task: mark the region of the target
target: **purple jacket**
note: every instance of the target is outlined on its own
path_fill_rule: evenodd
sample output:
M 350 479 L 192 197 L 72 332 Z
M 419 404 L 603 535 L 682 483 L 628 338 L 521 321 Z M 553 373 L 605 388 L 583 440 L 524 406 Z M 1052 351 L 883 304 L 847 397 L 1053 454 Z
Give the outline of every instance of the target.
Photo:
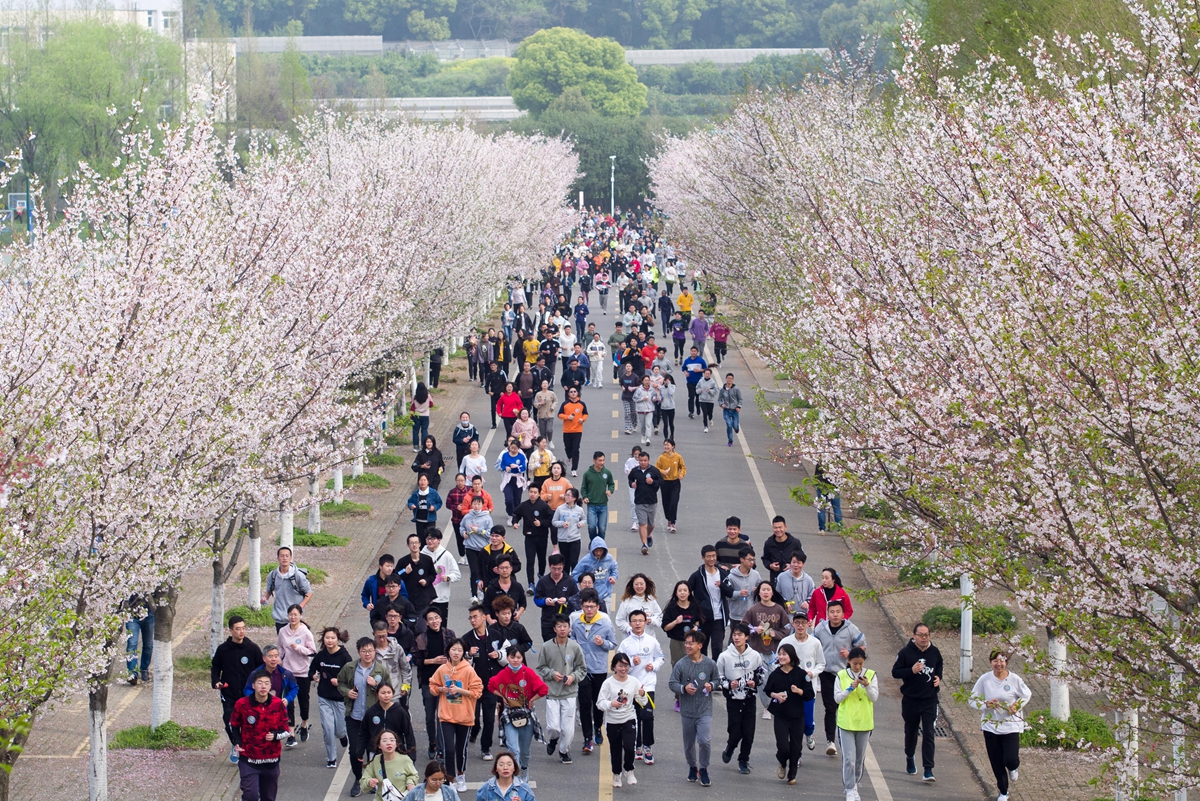
M 710 327 L 709 321 L 698 317 L 692 320 L 689 330 L 696 343 L 702 345 L 706 340 Z

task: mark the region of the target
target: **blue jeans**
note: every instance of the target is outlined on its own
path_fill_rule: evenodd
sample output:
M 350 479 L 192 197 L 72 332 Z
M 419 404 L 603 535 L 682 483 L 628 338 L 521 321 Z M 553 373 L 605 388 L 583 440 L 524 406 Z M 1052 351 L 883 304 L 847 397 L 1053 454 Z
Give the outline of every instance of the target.
M 606 538 L 606 531 L 608 512 L 607 504 L 601 505 L 589 503 L 587 506 L 587 521 L 589 537 L 593 538 L 598 536 L 602 538 Z
M 840 498 L 838 494 L 828 496 L 833 515 L 834 522 L 840 525 L 843 519 L 842 514 Z M 820 501 L 826 495 L 819 489 L 817 490 L 818 508 L 818 523 L 820 531 L 826 531 L 827 517 L 824 506 Z
M 740 412 L 735 409 L 723 409 L 723 417 L 727 427 L 727 436 L 728 442 L 732 443 L 735 429 L 740 429 Z
M 514 728 L 511 724 L 505 725 L 505 746 L 513 752 L 522 773 L 528 777 L 533 731 L 532 720 L 521 728 Z
M 141 641 L 140 656 L 140 671 L 146 671 L 150 668 L 153 648 L 154 626 L 154 615 L 150 613 L 140 620 L 136 619 L 127 621 L 126 628 L 129 633 L 127 640 L 127 670 L 131 673 L 139 671 L 138 649 L 140 636 Z
M 415 450 L 423 447 L 424 439 L 428 436 L 429 430 L 429 422 L 430 418 L 427 416 L 414 416 L 412 419 L 412 427 L 413 447 Z

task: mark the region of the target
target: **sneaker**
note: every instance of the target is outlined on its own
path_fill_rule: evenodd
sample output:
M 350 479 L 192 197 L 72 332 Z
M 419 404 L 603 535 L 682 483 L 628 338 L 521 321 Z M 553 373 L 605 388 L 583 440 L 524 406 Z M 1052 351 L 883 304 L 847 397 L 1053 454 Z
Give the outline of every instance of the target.
M 578 477 L 578 473 L 576 470 L 572 470 L 571 474 L 573 478 L 574 477 Z
M 732 447 L 734 442 L 730 441 L 726 443 L 728 447 Z
M 660 428 L 656 427 L 653 429 L 653 433 L 654 435 L 658 435 L 659 433 L 659 429 Z
M 634 531 L 634 532 L 638 531 L 638 527 L 635 522 L 635 524 L 630 525 L 630 531 Z
M 652 536 L 648 536 L 646 546 L 652 548 L 654 543 L 653 538 Z
M 828 741 L 825 753 L 829 756 L 836 756 L 838 752 L 836 745 L 831 741 Z
M 337 760 L 328 760 L 326 766 L 329 769 L 337 769 Z
M 649 748 L 645 748 L 643 758 L 644 764 L 649 765 L 654 765 L 654 758 L 652 750 Z
M 630 786 L 635 786 L 637 783 L 637 779 L 633 771 L 626 771 L 625 774 L 625 779 Z
M 1009 801 L 1009 795 L 1007 794 L 1000 794 L 999 796 L 998 794 L 996 801 Z
M 565 765 L 572 764 L 572 760 L 571 756 L 569 752 L 564 752 L 560 754 L 560 762 Z
M 1008 771 L 1009 781 L 1014 782 L 1018 780 L 1019 776 L 1019 772 L 1018 769 L 1012 769 Z
M 594 743 L 598 746 L 603 744 L 604 740 L 602 731 L 599 729 L 597 729 L 594 734 Z
M 762 719 L 766 720 L 770 720 L 773 718 L 772 717 L 769 711 L 765 710 L 762 714 Z
M 688 416 L 689 419 L 694 419 L 694 415 L 693 413 L 689 413 Z
M 935 782 L 936 780 L 932 770 L 928 768 L 924 770 L 923 781 L 928 782 Z
M 723 750 L 721 755 L 721 759 L 723 763 L 727 764 L 731 761 L 734 749 L 732 745 L 727 745 L 725 749 Z
M 711 781 L 707 769 L 700 769 L 699 774 L 700 782 L 701 786 L 706 787 L 711 786 Z
M 455 784 L 455 788 L 457 792 L 461 793 L 465 793 L 467 788 L 466 785 L 465 774 L 460 774 L 456 777 Z
M 707 426 L 703 428 L 704 432 L 705 433 L 709 433 L 709 430 Z
M 635 761 L 639 761 L 643 760 L 643 747 L 635 747 Z
M 493 761 L 494 757 L 489 750 L 483 750 L 480 758 L 484 761 Z
M 427 752 L 427 759 L 431 761 L 437 759 L 438 755 L 436 748 L 430 748 Z
M 615 788 L 622 788 L 622 782 L 621 775 L 617 774 L 613 774 L 612 785 Z
M 150 674 L 148 670 L 142 670 L 140 673 L 140 680 L 144 683 L 150 681 Z
M 787 779 L 786 783 L 789 785 L 795 785 L 797 784 L 797 780 L 795 777 L 791 777 Z
M 294 736 L 289 735 L 286 742 L 286 747 L 289 749 L 296 747 L 297 741 Z
M 465 556 L 463 556 L 459 558 L 458 562 L 459 564 L 464 566 L 468 565 L 468 561 Z
M 531 596 L 534 595 L 534 591 L 532 586 L 530 586 L 527 590 L 527 595 Z
M 783 763 L 779 763 L 777 770 L 777 774 L 778 778 L 782 780 L 786 778 L 786 765 Z
M 239 755 L 237 751 L 236 746 L 231 746 L 228 759 L 229 759 L 230 763 L 237 765 L 239 761 Z
M 748 762 L 743 761 L 739 761 L 738 766 L 739 772 L 744 775 L 748 775 L 752 772 Z
M 806 740 L 807 746 L 810 751 L 815 749 L 815 741 L 813 735 L 807 735 Z
M 361 788 L 357 782 L 353 782 L 349 794 L 350 797 L 357 797 L 361 795 Z
M 299 729 L 300 738 L 299 736 L 300 742 L 306 742 L 308 739 L 311 727 L 312 726 L 304 726 Z
M 546 751 L 548 756 L 552 756 L 556 749 L 560 738 L 553 738 L 548 740 L 546 744 Z
M 698 781 L 698 769 L 694 767 L 690 767 L 687 779 L 688 782 L 693 782 L 693 783 Z
M 591 739 L 585 739 L 584 744 L 582 748 L 582 754 L 588 755 L 592 753 L 594 748 L 594 745 Z
M 911 775 L 915 775 L 917 771 L 915 764 L 915 756 L 906 756 L 906 772 Z
M 861 801 L 861 796 L 859 792 L 856 787 L 853 791 L 853 801 Z
M 644 544 L 641 547 L 640 551 L 641 555 L 648 555 L 649 551 L 648 546 Z
M 128 676 L 127 681 L 130 686 L 135 686 L 138 682 L 139 678 L 139 674 L 135 671 L 130 671 Z

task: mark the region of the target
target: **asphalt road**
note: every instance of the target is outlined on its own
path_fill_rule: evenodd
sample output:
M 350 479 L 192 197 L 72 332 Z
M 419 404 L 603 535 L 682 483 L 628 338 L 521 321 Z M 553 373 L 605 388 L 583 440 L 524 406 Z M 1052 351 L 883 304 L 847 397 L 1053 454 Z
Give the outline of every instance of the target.
M 609 508 L 617 517 L 608 527 L 608 543 L 616 551 L 623 576 L 642 571 L 653 577 L 663 597 L 678 578 L 686 578 L 700 564 L 699 548 L 724 536 L 724 518 L 737 514 L 757 551 L 770 532 L 770 517 L 782 513 L 808 553 L 807 571 L 816 577 L 824 565 L 838 568 L 850 593 L 865 583 L 841 537 L 818 535 L 815 510 L 792 503 L 787 492 L 804 478 L 800 470 L 770 462 L 769 452 L 779 439 L 754 404 L 750 373 L 740 353 L 733 348 L 720 372 L 733 371 L 747 401 L 734 447 L 726 447 L 725 429 L 719 415 L 710 433 L 704 434 L 699 419 L 687 419 L 686 392 L 680 379 L 676 441 L 689 470 L 683 484 L 677 534 L 668 534 L 660 513 L 654 548 L 648 556 L 639 555 L 637 534 L 630 531 L 628 496 L 620 486 Z M 630 796 L 660 800 L 709 797 L 730 791 L 758 799 L 843 798 L 840 757 L 825 757 L 821 725 L 821 701 L 817 699 L 817 751 L 805 751 L 797 785 L 790 787 L 776 777 L 771 722 L 760 718 L 751 763 L 755 771 L 747 777 L 718 759 L 725 740 L 725 703 L 719 695 L 714 702 L 712 788 L 687 783 L 679 717 L 666 702 L 658 705 L 654 766 L 637 765 L 638 786 L 613 790 L 606 745 L 588 757 L 581 754 L 578 731 L 573 749 L 574 765 L 563 766 L 535 742 L 531 775 L 539 801 L 603 801 Z M 869 665 L 881 674 L 882 686 L 866 774 L 860 790 L 864 800 L 905 801 L 912 799 L 980 799 L 986 797 L 953 740 L 938 738 L 936 784 L 905 774 L 898 683 L 890 678 L 891 663 L 901 645 L 877 604 L 856 598 L 854 621 L 868 637 Z M 347 796 L 352 778 L 345 759 L 336 771 L 327 769 L 318 724 L 308 742 L 284 754 L 280 798 L 290 801 L 330 801 Z M 602 389 L 588 388 L 584 398 L 590 412 L 583 439 L 584 468 L 593 450 L 604 449 L 619 483 L 623 475 L 621 468 L 637 438 L 625 435 L 609 366 Z M 467 586 L 465 582 L 454 587 L 450 626 L 460 634 L 466 631 Z M 478 746 L 473 746 L 467 776 L 472 800 L 477 783 L 487 778 L 492 764 L 481 761 Z M 367 633 L 367 620 L 355 597 L 342 621 L 354 638 Z M 480 389 L 467 407 L 482 433 L 487 434 L 486 397 Z M 419 745 L 418 771 L 424 767 L 423 719 L 418 695 L 412 704 Z M 604 339 L 611 332 L 614 315 L 592 317 Z M 393 553 L 403 553 L 404 526 L 386 544 Z M 486 447 L 490 464 L 500 448 L 502 426 Z M 438 438 L 448 443 L 447 415 L 435 418 Z M 520 532 L 510 532 L 509 540 L 523 556 Z M 531 610 L 528 628 L 538 640 L 536 610 Z M 669 698 L 664 675 L 659 682 L 659 696 Z M 649 447 L 656 457 L 662 446 L 660 437 Z M 668 641 L 658 632 L 666 652 Z

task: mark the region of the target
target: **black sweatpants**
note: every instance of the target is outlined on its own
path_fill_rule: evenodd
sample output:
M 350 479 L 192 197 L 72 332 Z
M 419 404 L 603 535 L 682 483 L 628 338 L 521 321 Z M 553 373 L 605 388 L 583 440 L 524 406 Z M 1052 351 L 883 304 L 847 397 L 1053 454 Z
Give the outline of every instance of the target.
M 232 745 L 233 742 L 233 735 L 230 720 L 234 706 L 238 697 L 231 688 L 220 692 L 220 697 L 222 704 L 222 716 L 226 732 Z
M 346 716 L 346 729 L 349 743 L 348 749 L 351 760 L 351 769 L 356 783 L 362 778 L 364 754 L 367 746 L 362 737 L 362 721 Z
M 724 619 L 708 621 L 701 629 L 708 639 L 706 643 L 711 657 L 715 661 L 725 647 L 724 642 L 726 628 L 726 624 Z
M 688 406 L 688 411 L 689 415 L 694 415 L 699 409 L 699 404 L 697 392 L 697 384 L 692 382 L 687 382 Z
M 620 775 L 622 771 L 630 772 L 634 770 L 635 755 L 636 719 L 620 724 L 607 724 L 606 730 L 609 741 L 611 768 L 614 776 Z
M 739 746 L 738 763 L 749 761 L 756 729 L 756 723 L 758 716 L 758 707 L 756 695 L 751 696 L 741 700 L 730 698 L 727 703 L 727 727 L 728 739 L 725 751 L 731 751 Z
M 804 738 L 803 732 L 804 724 L 803 715 L 791 718 L 776 714 L 773 720 L 773 724 L 776 743 L 776 759 L 779 765 L 786 765 L 788 780 L 796 777 L 798 764 L 800 760 Z
M 1000 794 L 1007 795 L 1009 788 L 1008 771 L 1018 769 L 1020 764 L 1019 755 L 1019 733 L 997 734 L 985 730 L 983 733 L 990 764 L 997 782 L 997 787 Z
M 565 568 L 567 573 L 572 572 L 578 563 L 581 550 L 581 541 L 577 540 L 572 542 L 558 542 L 559 549 L 565 560 Z
M 715 360 L 718 366 L 727 355 L 727 342 L 714 341 L 714 350 Z
M 470 726 L 447 722 L 441 722 L 441 732 L 445 753 L 445 764 L 447 777 L 461 775 L 465 773 L 469 740 Z
M 527 574 L 527 587 L 535 587 L 537 579 L 545 574 L 547 567 L 548 535 L 525 535 L 525 551 Z M 535 573 L 535 559 L 537 564 Z
M 596 708 L 596 704 L 603 682 L 607 679 L 608 673 L 589 673 L 580 684 L 578 699 L 578 704 L 584 739 L 592 739 L 595 731 L 599 731 L 603 725 L 603 712 Z M 636 725 L 636 720 L 629 722 L 631 738 L 634 736 Z M 630 749 L 632 755 L 633 744 L 631 739 Z
M 484 689 L 483 693 L 476 703 L 475 723 L 471 730 L 471 739 L 479 738 L 482 751 L 491 751 L 495 727 L 496 712 L 499 701 L 498 696 Z
M 914 757 L 918 735 L 922 734 L 922 767 L 931 771 L 934 767 L 935 745 L 935 727 L 938 709 L 938 701 L 936 697 L 925 699 L 911 699 L 907 697 L 902 697 L 901 712 L 904 723 L 904 752 L 907 757 Z
M 674 524 L 677 519 L 679 500 L 681 488 L 681 482 L 678 478 L 674 480 L 664 480 L 662 484 L 661 490 L 663 510 L 664 517 L 669 524 Z
M 566 453 L 571 462 L 571 471 L 577 471 L 580 457 L 580 445 L 582 436 L 582 432 L 563 432 L 562 435 Z
M 636 740 L 636 747 L 652 747 L 655 741 L 654 736 L 654 710 L 651 704 L 641 706 L 635 704 Z M 646 693 L 652 702 L 655 702 L 655 692 L 650 691 Z
M 834 698 L 834 691 L 836 679 L 836 674 L 825 671 L 820 674 L 821 695 L 824 712 L 824 725 L 825 735 L 828 742 L 835 742 L 837 731 L 836 717 L 837 713 L 837 704 Z
M 686 343 L 686 340 L 675 339 L 673 340 L 674 346 L 674 358 L 677 360 L 682 360 L 684 356 L 684 352 Z

